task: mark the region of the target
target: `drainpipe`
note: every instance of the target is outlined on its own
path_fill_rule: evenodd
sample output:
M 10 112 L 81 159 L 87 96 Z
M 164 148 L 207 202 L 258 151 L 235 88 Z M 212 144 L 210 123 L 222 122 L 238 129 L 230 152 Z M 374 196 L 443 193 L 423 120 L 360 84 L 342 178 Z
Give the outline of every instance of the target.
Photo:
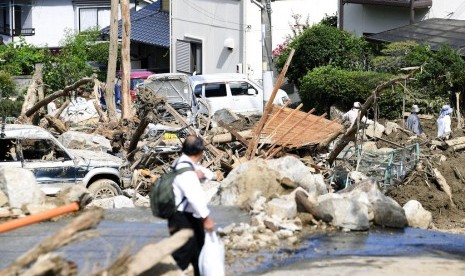
M 12 0 L 11 3 L 10 8 L 9 6 L 10 12 L 10 23 L 11 39 L 12 44 L 14 41 L 14 31 L 15 25 L 14 27 L 15 17 L 14 4 L 14 0 Z
M 413 24 L 414 22 L 415 13 L 414 6 L 414 0 L 410 0 L 410 24 Z
M 344 29 L 344 0 L 339 0 L 339 29 L 342 30 Z

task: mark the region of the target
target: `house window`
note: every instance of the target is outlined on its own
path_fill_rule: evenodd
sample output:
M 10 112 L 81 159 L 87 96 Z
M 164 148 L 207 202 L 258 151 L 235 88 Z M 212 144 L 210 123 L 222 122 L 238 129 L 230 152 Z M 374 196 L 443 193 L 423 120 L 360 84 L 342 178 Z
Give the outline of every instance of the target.
M 98 28 L 102 28 L 110 25 L 111 13 L 111 7 L 102 7 L 100 8 L 83 8 L 79 9 L 79 31 L 82 31 L 98 27 Z
M 0 8 L 0 34 L 9 35 L 11 34 L 10 23 L 10 7 L 7 5 L 2 5 Z
M 176 65 L 177 71 L 190 74 L 202 74 L 203 69 L 202 66 L 202 45 L 200 42 L 186 41 L 182 40 L 178 40 L 176 44 Z
M 2 4 L 0 7 L 0 33 L 11 36 L 30 36 L 35 34 L 35 30 L 32 26 L 32 4 L 30 0 L 15 0 L 14 5 L 8 4 Z

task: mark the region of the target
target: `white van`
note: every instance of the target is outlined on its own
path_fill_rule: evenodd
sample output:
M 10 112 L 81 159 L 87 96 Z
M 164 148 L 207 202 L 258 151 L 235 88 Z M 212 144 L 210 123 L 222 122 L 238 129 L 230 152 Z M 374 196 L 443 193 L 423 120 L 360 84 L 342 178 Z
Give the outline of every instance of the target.
M 199 110 L 201 113 L 208 114 L 208 110 L 212 114 L 221 109 L 227 108 L 236 113 L 247 115 L 258 114 L 263 114 L 263 90 L 260 85 L 250 80 L 244 74 L 226 73 L 212 74 L 189 76 L 189 80 L 196 97 L 207 104 L 209 110 L 201 102 L 199 105 Z M 273 104 L 283 105 L 289 98 L 285 91 L 279 89 Z

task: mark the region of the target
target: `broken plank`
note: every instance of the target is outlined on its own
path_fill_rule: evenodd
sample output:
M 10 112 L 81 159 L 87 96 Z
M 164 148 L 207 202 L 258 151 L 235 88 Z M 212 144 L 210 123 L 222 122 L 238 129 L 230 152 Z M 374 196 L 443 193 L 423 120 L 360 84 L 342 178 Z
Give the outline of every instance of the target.
M 452 147 L 458 145 L 465 144 L 465 137 L 459 137 L 457 138 L 451 139 L 444 142 L 450 147 Z

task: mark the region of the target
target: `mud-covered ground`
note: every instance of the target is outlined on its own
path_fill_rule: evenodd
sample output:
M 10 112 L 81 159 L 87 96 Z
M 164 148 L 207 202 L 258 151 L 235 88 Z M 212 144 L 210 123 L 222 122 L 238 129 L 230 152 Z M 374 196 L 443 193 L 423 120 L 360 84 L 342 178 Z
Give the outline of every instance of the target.
M 439 229 L 449 230 L 447 229 L 465 228 L 465 183 L 462 183 L 454 171 L 454 167 L 461 175 L 465 177 L 465 151 L 461 152 L 453 152 L 449 150 L 442 150 L 432 146 L 430 140 L 434 140 L 437 134 L 436 119 L 422 120 L 422 125 L 428 139 L 423 140 L 417 140 L 420 144 L 420 159 L 427 159 L 433 166 L 439 170 L 446 180 L 452 191 L 453 204 L 446 193 L 439 188 L 433 177 L 429 175 L 424 161 L 422 166 L 406 178 L 404 182 L 388 189 L 386 194 L 394 199 L 401 205 L 412 199 L 419 201 L 427 211 L 432 212 L 434 226 Z M 397 131 L 386 137 L 388 140 L 405 145 L 410 144 L 415 141 L 409 141 L 409 136 L 401 131 Z M 462 130 L 454 130 L 453 137 L 465 136 Z M 384 146 L 393 147 L 384 142 L 379 142 L 378 146 L 386 147 Z M 445 158 L 445 161 L 439 161 L 442 154 Z M 451 126 L 455 129 L 455 121 Z M 399 126 L 403 123 L 398 122 Z

